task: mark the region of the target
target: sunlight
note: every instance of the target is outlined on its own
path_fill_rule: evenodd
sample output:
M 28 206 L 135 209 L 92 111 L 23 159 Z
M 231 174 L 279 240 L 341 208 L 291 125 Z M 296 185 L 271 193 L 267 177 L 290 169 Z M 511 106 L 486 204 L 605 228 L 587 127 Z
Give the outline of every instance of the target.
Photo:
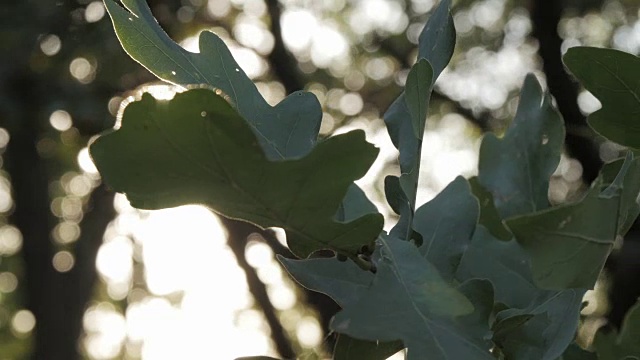
M 103 302 L 89 308 L 85 313 L 83 320 L 85 330 L 87 333 L 84 342 L 89 354 L 95 359 L 111 359 L 117 356 L 126 337 L 126 325 L 124 317 L 118 312 L 112 304 Z
M 13 205 L 13 202 L 11 194 L 11 188 L 10 183 L 5 177 L 0 177 L 0 213 L 5 213 L 12 209 Z
M 131 298 L 125 317 L 126 321 L 127 352 L 138 352 L 144 359 L 195 358 L 214 357 L 224 359 L 250 354 L 273 354 L 271 342 L 264 328 L 262 316 L 255 318 L 241 311 L 252 305 L 253 301 L 248 291 L 244 274 L 235 262 L 233 255 L 226 245 L 226 236 L 216 216 L 205 207 L 193 205 L 155 211 L 138 212 L 129 206 L 124 197 L 118 195 L 116 207 L 127 225 L 120 225 L 111 239 L 107 238 L 99 251 L 97 263 L 98 270 L 108 287 L 114 284 L 129 284 L 132 280 L 135 246 L 141 246 L 147 287 L 151 294 L 144 294 L 136 300 Z M 246 255 L 254 265 L 267 268 L 274 265 L 272 251 L 255 242 Z M 273 298 L 281 307 L 291 307 L 291 294 L 279 294 Z M 86 345 L 99 347 L 99 339 L 87 340 Z M 217 341 L 216 334 L 225 334 L 224 341 Z M 125 235 L 130 231 L 135 244 Z M 241 314 L 245 321 L 238 323 L 237 317 Z M 138 220 L 133 217 L 139 213 Z
M 395 1 L 381 0 L 369 0 L 365 1 L 359 1 L 355 7 L 350 11 L 349 18 L 350 27 L 358 34 L 363 35 L 369 32 L 377 30 L 394 34 L 398 34 L 405 30 L 408 25 L 409 20 L 401 4 Z
M 165 295 L 172 292 L 185 290 L 192 284 L 198 285 L 200 281 L 211 282 L 208 277 L 229 266 L 234 265 L 232 259 L 219 260 L 216 264 L 208 258 L 213 254 L 225 253 L 225 236 L 216 217 L 209 211 L 202 207 L 196 206 L 184 206 L 150 213 L 148 217 L 141 222 L 134 238 L 143 245 L 143 257 L 146 268 L 147 285 L 153 294 L 160 295 Z M 234 272 L 230 272 L 224 277 L 225 284 L 217 284 L 221 286 L 228 285 L 232 287 L 234 281 L 243 282 L 242 274 L 234 279 Z M 167 262 L 171 258 L 171 265 Z
M 133 264 L 132 260 L 133 252 L 133 246 L 129 238 L 122 236 L 118 236 L 104 243 L 99 249 L 96 260 L 96 266 L 99 272 L 105 279 L 109 283 L 113 282 L 118 283 L 128 283 L 133 273 Z
M 325 68 L 331 65 L 335 65 L 334 62 L 341 63 L 348 61 L 349 49 L 349 43 L 342 33 L 337 30 L 336 27 L 329 24 L 321 24 L 313 36 L 311 48 L 311 58 L 314 64 L 321 68 Z
M 274 42 L 274 37 L 263 22 L 257 18 L 250 16 L 239 16 L 233 30 L 235 39 L 242 45 L 253 49 L 262 55 L 267 55 L 273 50 Z
M 285 10 L 282 15 L 281 20 L 282 32 L 283 40 L 287 46 L 289 48 L 294 51 L 300 51 L 306 49 L 311 43 L 313 35 L 318 27 L 318 20 L 311 11 L 303 9 L 296 9 L 294 10 Z
M 78 164 L 82 170 L 86 173 L 96 175 L 98 174 L 98 171 L 90 156 L 88 149 L 86 147 L 80 150 L 78 154 L 77 159 Z

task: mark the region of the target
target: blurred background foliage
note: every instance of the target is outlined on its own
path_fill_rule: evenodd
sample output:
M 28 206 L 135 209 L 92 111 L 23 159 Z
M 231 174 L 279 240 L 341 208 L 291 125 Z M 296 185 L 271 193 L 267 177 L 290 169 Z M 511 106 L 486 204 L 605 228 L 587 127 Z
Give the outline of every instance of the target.
M 277 230 L 260 230 L 244 223 L 222 219 L 197 206 L 150 212 L 133 210 L 123 196 L 116 196 L 102 185 L 85 147 L 93 136 L 113 126 L 119 109 L 141 91 L 150 91 L 161 98 L 167 89 L 121 50 L 101 0 L 4 0 L 0 6 L 0 42 L 2 49 L 0 77 L 0 359 L 108 359 L 229 358 L 259 354 L 310 359 L 326 357 L 335 338 L 323 330 L 338 307 L 328 298 L 296 288 L 274 261 L 274 254 L 290 255 Z M 584 45 L 616 48 L 638 55 L 640 51 L 640 4 L 635 0 L 453 0 L 458 39 L 453 61 L 437 83 L 424 142 L 420 202 L 429 200 L 458 174 L 474 175 L 480 136 L 487 131 L 503 131 L 515 113 L 518 90 L 527 72 L 534 72 L 552 92 L 567 125 L 566 152 L 551 182 L 550 197 L 555 204 L 569 201 L 579 195 L 596 175 L 602 163 L 618 156 L 620 148 L 594 135 L 586 125 L 585 115 L 598 108 L 598 101 L 572 81 L 563 68 L 560 55 L 571 46 Z M 295 89 L 314 91 L 324 108 L 321 136 L 363 127 L 369 139 L 382 149 L 376 164 L 361 183 L 392 225 L 394 216 L 384 203 L 381 182 L 384 174 L 397 173 L 396 155 L 379 117 L 397 95 L 416 56 L 417 37 L 436 0 L 148 0 L 161 26 L 186 48 L 196 52 L 198 32 L 212 30 L 225 40 L 239 63 L 273 105 Z M 596 329 L 602 325 L 619 326 L 624 313 L 640 294 L 640 247 L 636 227 L 616 249 L 596 290 L 587 293 L 579 342 L 588 347 Z

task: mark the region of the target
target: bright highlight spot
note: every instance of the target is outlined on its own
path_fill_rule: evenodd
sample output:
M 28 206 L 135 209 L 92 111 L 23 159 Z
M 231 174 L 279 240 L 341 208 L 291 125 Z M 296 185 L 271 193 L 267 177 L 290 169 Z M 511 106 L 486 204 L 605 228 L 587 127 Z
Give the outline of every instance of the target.
M 311 317 L 305 317 L 299 321 L 296 331 L 296 334 L 301 344 L 306 347 L 314 347 L 320 344 L 322 337 L 322 332 L 320 327 L 316 319 Z
M 85 11 L 85 20 L 89 23 L 97 22 L 103 18 L 105 14 L 105 9 L 102 1 L 92 1 L 87 7 Z
M 104 243 L 100 248 L 97 255 L 96 266 L 100 274 L 107 279 L 108 282 L 115 282 L 119 283 L 128 282 L 132 275 L 133 271 L 133 245 L 128 237 L 119 236 Z
M 70 271 L 73 267 L 75 263 L 75 258 L 70 252 L 66 251 L 60 251 L 55 254 L 52 260 L 52 264 L 57 271 L 63 273 Z
M 85 314 L 83 320 L 85 331 L 88 333 L 84 341 L 85 346 L 92 358 L 103 360 L 115 358 L 119 353 L 123 343 L 126 338 L 126 323 L 123 315 L 117 312 L 111 304 L 107 303 L 100 303 L 99 305 L 91 307 Z
M 334 27 L 327 24 L 323 24 L 318 28 L 313 37 L 313 42 L 311 48 L 311 57 L 315 65 L 321 68 L 325 68 L 333 65 L 332 62 L 342 60 L 348 56 L 349 50 L 349 46 L 347 41 L 343 35 L 336 29 Z
M 126 341 L 126 352 L 148 360 L 174 358 L 210 358 L 231 359 L 249 354 L 275 355 L 269 337 L 265 334 L 264 320 L 260 313 L 252 315 L 242 311 L 252 305 L 252 299 L 248 291 L 244 273 L 237 265 L 233 255 L 226 245 L 226 237 L 216 216 L 204 207 L 194 205 L 156 211 L 138 211 L 131 208 L 124 196 L 117 196 L 115 203 L 119 213 L 114 226 L 105 236 L 105 243 L 99 251 L 97 263 L 99 274 L 107 284 L 110 296 L 121 290 L 122 284 L 128 285 L 133 274 L 132 260 L 144 261 L 147 287 L 152 294 L 138 288 L 123 292 L 130 303 L 123 321 L 111 320 L 111 328 L 98 320 L 95 312 L 87 311 L 85 319 L 86 338 L 84 344 L 90 354 L 98 359 L 116 356 Z M 254 241 L 247 254 L 252 263 L 266 269 L 273 266 L 273 253 L 258 241 Z M 211 346 L 212 338 L 219 333 L 224 334 L 224 341 Z M 283 294 L 279 306 L 290 305 L 289 294 Z M 164 296 L 180 300 L 169 302 Z M 143 250 L 137 255 L 138 248 Z
M 59 131 L 65 131 L 71 128 L 72 124 L 72 119 L 70 115 L 67 111 L 61 110 L 56 110 L 50 115 L 49 120 L 50 123 L 53 128 Z
M 92 65 L 87 58 L 79 57 L 72 60 L 69 67 L 70 72 L 73 77 L 80 82 L 84 84 L 90 83 L 93 79 L 94 71 L 95 70 Z
M 18 229 L 10 225 L 6 225 L 0 228 L 0 255 L 4 255 L 8 256 L 13 255 L 18 252 L 21 248 L 22 244 L 22 235 Z
M 245 252 L 246 259 L 249 264 L 255 268 L 259 268 L 267 265 L 273 261 L 273 252 L 270 247 L 266 244 L 262 242 L 254 241 L 250 241 L 247 245 Z
M 287 46 L 289 48 L 293 51 L 298 51 L 303 50 L 308 47 L 311 43 L 312 38 L 318 26 L 318 20 L 312 12 L 302 9 L 298 9 L 294 10 L 287 10 L 283 12 L 281 19 L 282 32 L 283 40 Z
M 7 146 L 9 142 L 10 138 L 10 136 L 7 130 L 3 128 L 0 128 L 0 149 L 1 149 Z
M 77 158 L 77 162 L 81 169 L 85 172 L 93 175 L 97 175 L 98 171 L 90 156 L 88 149 L 86 147 L 79 151 Z
M 59 37 L 53 34 L 51 34 L 43 37 L 40 43 L 40 48 L 43 53 L 48 56 L 52 56 L 57 54 L 61 48 L 61 41 Z
M 63 221 L 55 227 L 53 232 L 54 238 L 58 243 L 63 244 L 68 244 L 73 242 L 77 240 L 80 235 L 80 229 L 77 223 L 69 221 Z
M 28 310 L 21 310 L 16 312 L 12 319 L 11 324 L 14 330 L 19 333 L 24 334 L 31 332 L 34 328 L 36 324 L 36 320 L 34 315 Z
M 14 273 L 8 272 L 2 272 L 4 273 L 0 273 L 0 292 L 6 293 L 10 293 L 16 290 L 16 289 L 18 285 L 18 280 Z
M 0 177 L 0 214 L 9 211 L 13 205 L 13 201 L 11 195 L 11 189 L 9 181 L 5 177 Z
M 348 93 L 341 97 L 339 104 L 340 109 L 345 115 L 349 116 L 353 116 L 361 112 L 364 104 L 361 97 L 358 93 Z

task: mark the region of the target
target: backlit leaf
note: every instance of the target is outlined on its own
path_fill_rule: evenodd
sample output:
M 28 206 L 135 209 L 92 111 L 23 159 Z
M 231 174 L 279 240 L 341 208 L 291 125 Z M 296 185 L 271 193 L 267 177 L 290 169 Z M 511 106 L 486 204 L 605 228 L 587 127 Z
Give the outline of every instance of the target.
M 275 107 L 270 106 L 258 91 L 255 85 L 233 58 L 225 43 L 216 35 L 208 31 L 203 31 L 199 38 L 199 53 L 192 53 L 186 50 L 169 38 L 154 18 L 145 0 L 121 0 L 126 10 L 112 0 L 104 0 L 106 7 L 111 17 L 117 35 L 125 51 L 133 58 L 162 80 L 182 86 L 198 84 L 206 84 L 219 89 L 226 93 L 240 114 L 252 128 L 268 159 L 275 160 L 301 157 L 309 153 L 316 142 L 322 116 L 321 106 L 313 94 L 306 92 L 294 92 Z
M 421 140 L 424 132 L 429 100 L 434 76 L 432 67 L 426 59 L 420 59 L 411 69 L 408 75 L 405 88 L 406 103 L 408 107 L 414 131 L 414 136 Z
M 549 179 L 559 163 L 565 132 L 561 116 L 551 103 L 549 94 L 544 94 L 534 75 L 528 75 L 520 95 L 520 100 L 515 118 L 505 134 L 501 139 L 490 133 L 486 134 L 481 144 L 478 169 L 478 183 L 492 194 L 497 211 L 503 219 L 544 209 L 549 206 L 548 197 Z
M 579 202 L 561 206 L 534 213 L 508 219 L 507 224 L 517 240 L 532 255 L 532 269 L 536 283 L 541 287 L 550 289 L 587 288 L 593 287 L 617 236 L 622 236 L 621 230 L 625 230 L 628 215 L 631 222 L 637 217 L 637 200 L 640 184 L 637 180 L 640 175 L 640 161 L 634 159 L 629 155 L 614 181 L 602 191 L 602 175 L 595 181 L 587 195 Z M 621 197 L 623 190 L 628 199 L 623 202 Z
M 401 218 L 397 227 L 392 231 L 393 235 L 405 239 L 410 239 L 414 232 L 407 227 L 412 223 L 419 173 L 419 166 L 421 145 L 431 92 L 435 81 L 450 60 L 455 46 L 455 30 L 450 10 L 451 0 L 441 0 L 425 26 L 419 38 L 418 51 L 418 61 L 412 68 L 407 79 L 406 88 L 390 106 L 383 116 L 390 137 L 394 145 L 400 152 L 399 159 L 401 174 L 397 181 L 393 181 L 394 190 L 385 194 L 389 203 L 409 202 L 409 206 L 402 206 L 399 214 Z M 398 189 L 402 190 L 404 194 L 399 194 Z
M 634 55 L 617 50 L 588 47 L 571 47 L 563 57 L 564 62 L 574 76 L 578 78 L 585 88 L 601 101 L 602 108 L 589 115 L 587 120 L 589 124 L 595 131 L 612 141 L 622 145 L 638 149 L 640 144 L 640 58 Z
M 413 244 L 393 238 L 381 237 L 381 259 L 378 263 L 378 269 L 372 284 L 358 302 L 346 307 L 334 317 L 330 327 L 339 333 L 346 334 L 356 339 L 388 341 L 402 340 L 407 350 L 407 359 L 491 359 L 489 337 L 488 319 L 493 303 L 493 297 L 490 283 L 480 280 L 474 280 L 463 284 L 456 288 L 442 279 L 433 265 L 428 262 Z
M 278 256 L 278 259 L 293 278 L 304 287 L 327 295 L 343 308 L 355 304 L 363 296 L 373 280 L 374 276 L 371 272 L 363 270 L 351 261 L 339 261 L 335 258 L 320 258 L 300 260 L 293 260 Z M 337 340 L 334 351 L 334 360 L 349 360 L 360 359 L 373 360 L 377 359 L 384 360 L 405 347 L 400 341 L 388 342 L 369 341 L 357 339 L 341 334 Z
M 361 297 L 372 282 L 374 276 L 371 272 L 362 270 L 354 263 L 350 261 L 338 261 L 335 257 L 329 258 L 317 258 L 301 260 L 288 259 L 278 255 L 278 259 L 292 277 L 305 288 L 328 295 L 339 305 L 343 307 L 356 303 Z
M 475 176 L 468 179 L 473 194 L 478 200 L 480 208 L 479 224 L 483 225 L 492 235 L 501 240 L 510 240 L 513 236 L 505 226 L 494 204 L 493 195 L 479 184 L 478 178 Z
M 433 199 L 419 208 L 416 212 L 413 222 L 413 227 L 422 237 L 423 242 L 419 249 L 422 255 L 439 270 L 441 276 L 448 281 L 452 280 L 464 252 L 468 246 L 475 229 L 479 214 L 478 202 L 471 192 L 468 182 L 462 177 L 458 177 Z
M 203 204 L 228 217 L 248 221 L 262 227 L 281 227 L 285 229 L 289 246 L 296 255 L 304 258 L 317 249 L 331 248 L 345 255 L 354 256 L 363 245 L 371 244 L 381 231 L 383 220 L 381 214 L 368 214 L 346 223 L 335 221 L 334 217 L 347 191 L 353 181 L 364 175 L 376 157 L 378 150 L 366 141 L 362 130 L 333 137 L 317 144 L 313 151 L 299 160 L 273 161 L 267 159 L 254 134 L 240 115 L 221 97 L 206 89 L 194 89 L 176 95 L 171 101 L 157 101 L 145 93 L 140 101 L 129 104 L 124 111 L 120 129 L 99 138 L 91 145 L 90 152 L 106 183 L 117 191 L 125 193 L 133 206 L 144 209 L 157 209 L 195 203 Z
M 572 289 L 557 291 L 540 289 L 535 283 L 531 274 L 529 255 L 516 241 L 501 241 L 494 237 L 486 228 L 479 226 L 461 260 L 456 276 L 461 281 L 477 278 L 490 280 L 493 285 L 495 293 L 495 301 L 505 308 L 497 314 L 496 323 L 493 327 L 494 335 L 493 339 L 507 357 L 517 359 L 524 358 L 552 360 L 561 355 L 574 337 L 578 323 L 584 289 Z

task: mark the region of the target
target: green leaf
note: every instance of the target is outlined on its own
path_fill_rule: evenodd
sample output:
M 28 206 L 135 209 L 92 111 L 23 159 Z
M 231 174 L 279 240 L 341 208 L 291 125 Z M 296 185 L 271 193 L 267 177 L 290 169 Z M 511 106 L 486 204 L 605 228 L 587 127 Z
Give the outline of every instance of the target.
M 298 160 L 272 161 L 267 159 L 254 134 L 240 115 L 221 97 L 206 89 L 196 89 L 177 94 L 171 101 L 157 101 L 148 94 L 143 95 L 141 100 L 130 104 L 124 110 L 120 129 L 97 139 L 90 147 L 91 155 L 105 180 L 114 190 L 125 193 L 133 206 L 144 209 L 157 209 L 195 203 L 203 204 L 226 217 L 248 221 L 262 227 L 281 227 L 286 231 L 289 246 L 297 256 L 306 257 L 315 250 L 329 248 L 352 257 L 356 255 L 361 246 L 372 243 L 382 229 L 383 220 L 380 214 L 368 214 L 347 223 L 337 222 L 333 219 L 347 191 L 353 181 L 364 175 L 379 151 L 366 141 L 362 130 L 333 137 L 317 144 L 310 154 Z
M 574 76 L 580 80 L 584 87 L 600 100 L 602 108 L 588 116 L 588 123 L 594 130 L 611 141 L 634 148 L 640 148 L 640 128 L 638 124 L 640 120 L 640 58 L 631 54 L 612 49 L 604 49 L 588 47 L 571 47 L 563 57 L 564 62 Z
M 399 151 L 399 163 L 402 174 L 409 174 L 414 170 L 417 165 L 420 146 L 420 141 L 414 134 L 411 115 L 409 108 L 406 102 L 406 96 L 404 91 L 390 106 L 384 115 L 384 120 L 390 137 L 394 145 Z M 417 171 L 415 176 L 417 182 Z
M 430 93 L 436 80 L 451 58 L 455 45 L 455 31 L 450 10 L 451 0 L 442 0 L 427 22 L 419 38 L 418 51 L 418 63 L 413 66 L 421 68 L 413 71 L 416 77 L 412 84 L 428 78 L 429 69 L 422 65 L 420 59 L 426 59 L 431 68 L 431 79 L 427 91 L 423 90 L 418 93 L 425 96 L 425 98 L 416 98 L 413 94 L 409 100 L 405 90 L 391 105 L 384 115 L 384 119 L 391 139 L 396 148 L 400 151 L 400 164 L 402 174 L 408 174 L 415 168 L 420 148 L 419 140 L 423 134 L 415 135 L 414 124 L 410 108 L 427 107 Z
M 350 261 L 338 261 L 335 257 L 329 258 L 317 258 L 301 260 L 296 260 L 288 259 L 278 255 L 277 258 L 287 271 L 299 284 L 308 289 L 325 294 L 332 298 L 337 304 L 343 307 L 356 303 L 366 291 L 374 277 L 373 273 L 361 269 L 354 263 Z
M 199 53 L 188 52 L 169 38 L 154 18 L 145 0 L 120 0 L 127 9 L 122 8 L 114 0 L 103 0 L 112 19 L 116 33 L 125 51 L 133 58 L 162 80 L 179 85 L 206 84 L 220 89 L 227 94 L 238 111 L 247 121 L 256 135 L 269 160 L 299 158 L 308 154 L 315 145 L 322 117 L 321 105 L 313 94 L 305 92 L 294 92 L 275 107 L 270 106 L 261 95 L 254 84 L 236 62 L 224 42 L 216 35 L 207 31 L 201 32 L 199 40 Z
M 548 94 L 544 94 L 534 75 L 528 75 L 524 83 L 515 119 L 502 139 L 490 133 L 485 135 L 480 148 L 478 182 L 493 195 L 495 206 L 502 219 L 548 208 L 548 187 L 550 177 L 557 167 L 562 149 L 565 133 L 561 116 L 551 103 L 551 99 Z
M 585 289 L 570 289 L 560 291 L 540 291 L 532 300 L 530 305 L 523 309 L 508 309 L 497 314 L 496 324 L 493 328 L 495 332 L 494 340 L 502 349 L 507 358 L 553 360 L 562 355 L 575 336 L 579 321 L 579 316 Z M 504 324 L 513 321 L 512 319 L 523 320 L 517 327 L 514 323 L 509 324 L 508 331 L 502 331 Z
M 423 242 L 419 249 L 421 254 L 432 264 L 437 268 L 441 276 L 447 281 L 452 281 L 463 254 L 470 242 L 478 221 L 479 211 L 478 201 L 471 193 L 468 182 L 462 177 L 456 177 L 445 189 L 429 202 L 422 206 L 416 211 L 412 226 L 422 236 Z
M 555 207 L 546 211 L 525 215 L 507 220 L 507 224 L 520 244 L 532 254 L 532 268 L 535 280 L 539 287 L 550 289 L 577 288 L 592 288 L 595 283 L 615 240 L 618 203 L 617 199 L 606 199 L 599 197 L 599 189 L 593 189 L 580 203 Z
M 345 335 L 339 334 L 334 350 L 333 359 L 336 360 L 385 360 L 404 348 L 404 347 L 401 341 L 386 342 L 378 342 L 355 339 Z
M 411 118 L 415 138 L 422 139 L 424 131 L 429 101 L 431 93 L 434 74 L 430 64 L 426 59 L 421 59 L 411 68 L 406 81 L 405 92 L 406 100 Z
M 640 184 L 637 180 L 640 175 L 640 161 L 634 159 L 629 155 L 616 178 L 606 189 L 601 190 L 603 180 L 602 175 L 595 181 L 587 195 L 579 202 L 513 218 L 506 221 L 516 239 L 532 255 L 532 269 L 537 286 L 548 289 L 589 288 L 593 287 L 617 236 L 623 236 L 621 232 L 628 222 L 636 219 L 638 206 L 636 200 L 640 191 Z M 625 195 L 633 200 L 622 201 L 623 188 Z
M 451 58 L 455 45 L 455 31 L 450 10 L 451 0 L 442 0 L 427 22 L 419 38 L 418 51 L 418 61 L 412 68 L 407 79 L 406 88 L 390 106 L 383 117 L 393 144 L 400 151 L 399 159 L 401 175 L 389 188 L 385 183 L 385 191 L 388 202 L 396 204 L 409 201 L 410 207 L 401 206 L 399 225 L 393 230 L 393 235 L 406 239 L 410 238 L 414 233 L 406 226 L 411 224 L 417 191 L 421 145 L 428 109 L 430 95 L 435 81 Z M 400 188 L 404 194 L 399 193 Z
M 483 225 L 492 235 L 501 240 L 510 240 L 513 236 L 504 224 L 494 204 L 493 195 L 479 184 L 478 178 L 474 176 L 468 179 L 473 194 L 478 200 L 480 207 L 479 224 Z
M 544 313 L 536 315 L 525 314 L 523 315 L 517 315 L 498 321 L 493 328 L 494 333 L 493 340 L 507 359 L 549 359 L 544 357 L 544 343 L 546 339 L 542 337 L 539 329 L 549 325 L 549 317 Z
M 401 215 L 398 221 L 390 231 L 390 235 L 403 239 L 410 239 L 412 234 L 412 228 L 411 223 L 413 215 L 413 208 L 414 206 L 412 200 L 407 197 L 407 193 L 411 193 L 410 189 L 405 190 L 402 186 L 401 180 L 406 180 L 406 177 L 398 177 L 390 175 L 385 177 L 384 188 L 386 197 L 390 206 L 397 214 Z
M 365 215 L 378 213 L 378 209 L 367 197 L 363 190 L 355 184 L 351 184 L 348 189 L 343 201 L 340 205 L 334 219 L 340 222 L 348 222 Z
M 457 269 L 456 277 L 461 281 L 476 278 L 490 279 L 494 287 L 495 300 L 509 307 L 522 309 L 528 307 L 539 291 L 533 282 L 527 254 L 521 246 L 515 241 L 501 241 L 497 239 L 483 226 L 478 226 L 469 245 L 461 258 L 459 267 Z
M 618 232 L 621 236 L 627 233 L 640 213 L 640 207 L 636 184 L 640 184 L 640 158 L 634 157 L 632 161 L 621 159 L 605 164 L 601 170 L 601 174 L 603 181 L 603 187 L 613 185 L 612 190 L 621 191 L 620 196 L 620 210 L 618 216 Z M 624 179 L 622 184 L 616 184 L 616 180 L 621 181 L 620 174 L 624 174 Z M 622 171 L 623 165 L 627 165 L 627 170 Z M 629 152 L 628 156 L 634 155 Z
M 640 339 L 640 301 L 630 308 L 625 316 L 619 335 L 616 330 L 608 327 L 600 328 L 596 334 L 594 341 L 594 346 L 600 360 L 618 360 L 630 358 L 640 358 L 640 342 L 637 340 Z
M 355 304 L 347 306 L 335 316 L 331 324 L 333 330 L 357 339 L 387 341 L 402 340 L 407 349 L 407 359 L 491 359 L 489 337 L 488 319 L 493 303 L 493 297 L 490 283 L 482 280 L 473 280 L 455 288 L 442 279 L 433 265 L 426 260 L 415 246 L 408 242 L 383 236 L 380 240 L 381 246 L 381 256 L 373 283 Z
M 348 261 L 339 261 L 335 258 L 319 258 L 300 260 L 291 260 L 278 255 L 278 259 L 288 272 L 299 284 L 308 289 L 328 295 L 339 305 L 343 308 L 356 303 L 363 296 L 373 279 L 373 273 L 360 269 L 355 263 Z M 361 340 L 352 338 L 346 335 L 339 335 L 334 350 L 334 359 L 361 359 L 372 360 L 379 359 L 384 360 L 404 348 L 403 343 L 398 341 L 390 342 L 382 342 Z
M 456 33 L 453 18 L 450 11 L 451 5 L 451 0 L 441 0 L 436 9 L 429 19 L 421 33 L 418 40 L 418 59 L 427 59 L 432 67 L 434 75 L 433 82 L 445 68 L 451 59 L 454 49 L 456 41 Z
M 498 313 L 497 322 L 494 326 L 494 340 L 508 358 L 554 359 L 560 356 L 574 337 L 578 322 L 584 290 L 574 289 L 559 291 L 544 290 L 537 287 L 533 280 L 530 267 L 529 254 L 515 241 L 503 241 L 496 239 L 484 226 L 478 226 L 471 242 L 462 258 L 455 277 L 460 281 L 477 278 L 489 280 L 493 284 L 496 302 L 507 308 Z

